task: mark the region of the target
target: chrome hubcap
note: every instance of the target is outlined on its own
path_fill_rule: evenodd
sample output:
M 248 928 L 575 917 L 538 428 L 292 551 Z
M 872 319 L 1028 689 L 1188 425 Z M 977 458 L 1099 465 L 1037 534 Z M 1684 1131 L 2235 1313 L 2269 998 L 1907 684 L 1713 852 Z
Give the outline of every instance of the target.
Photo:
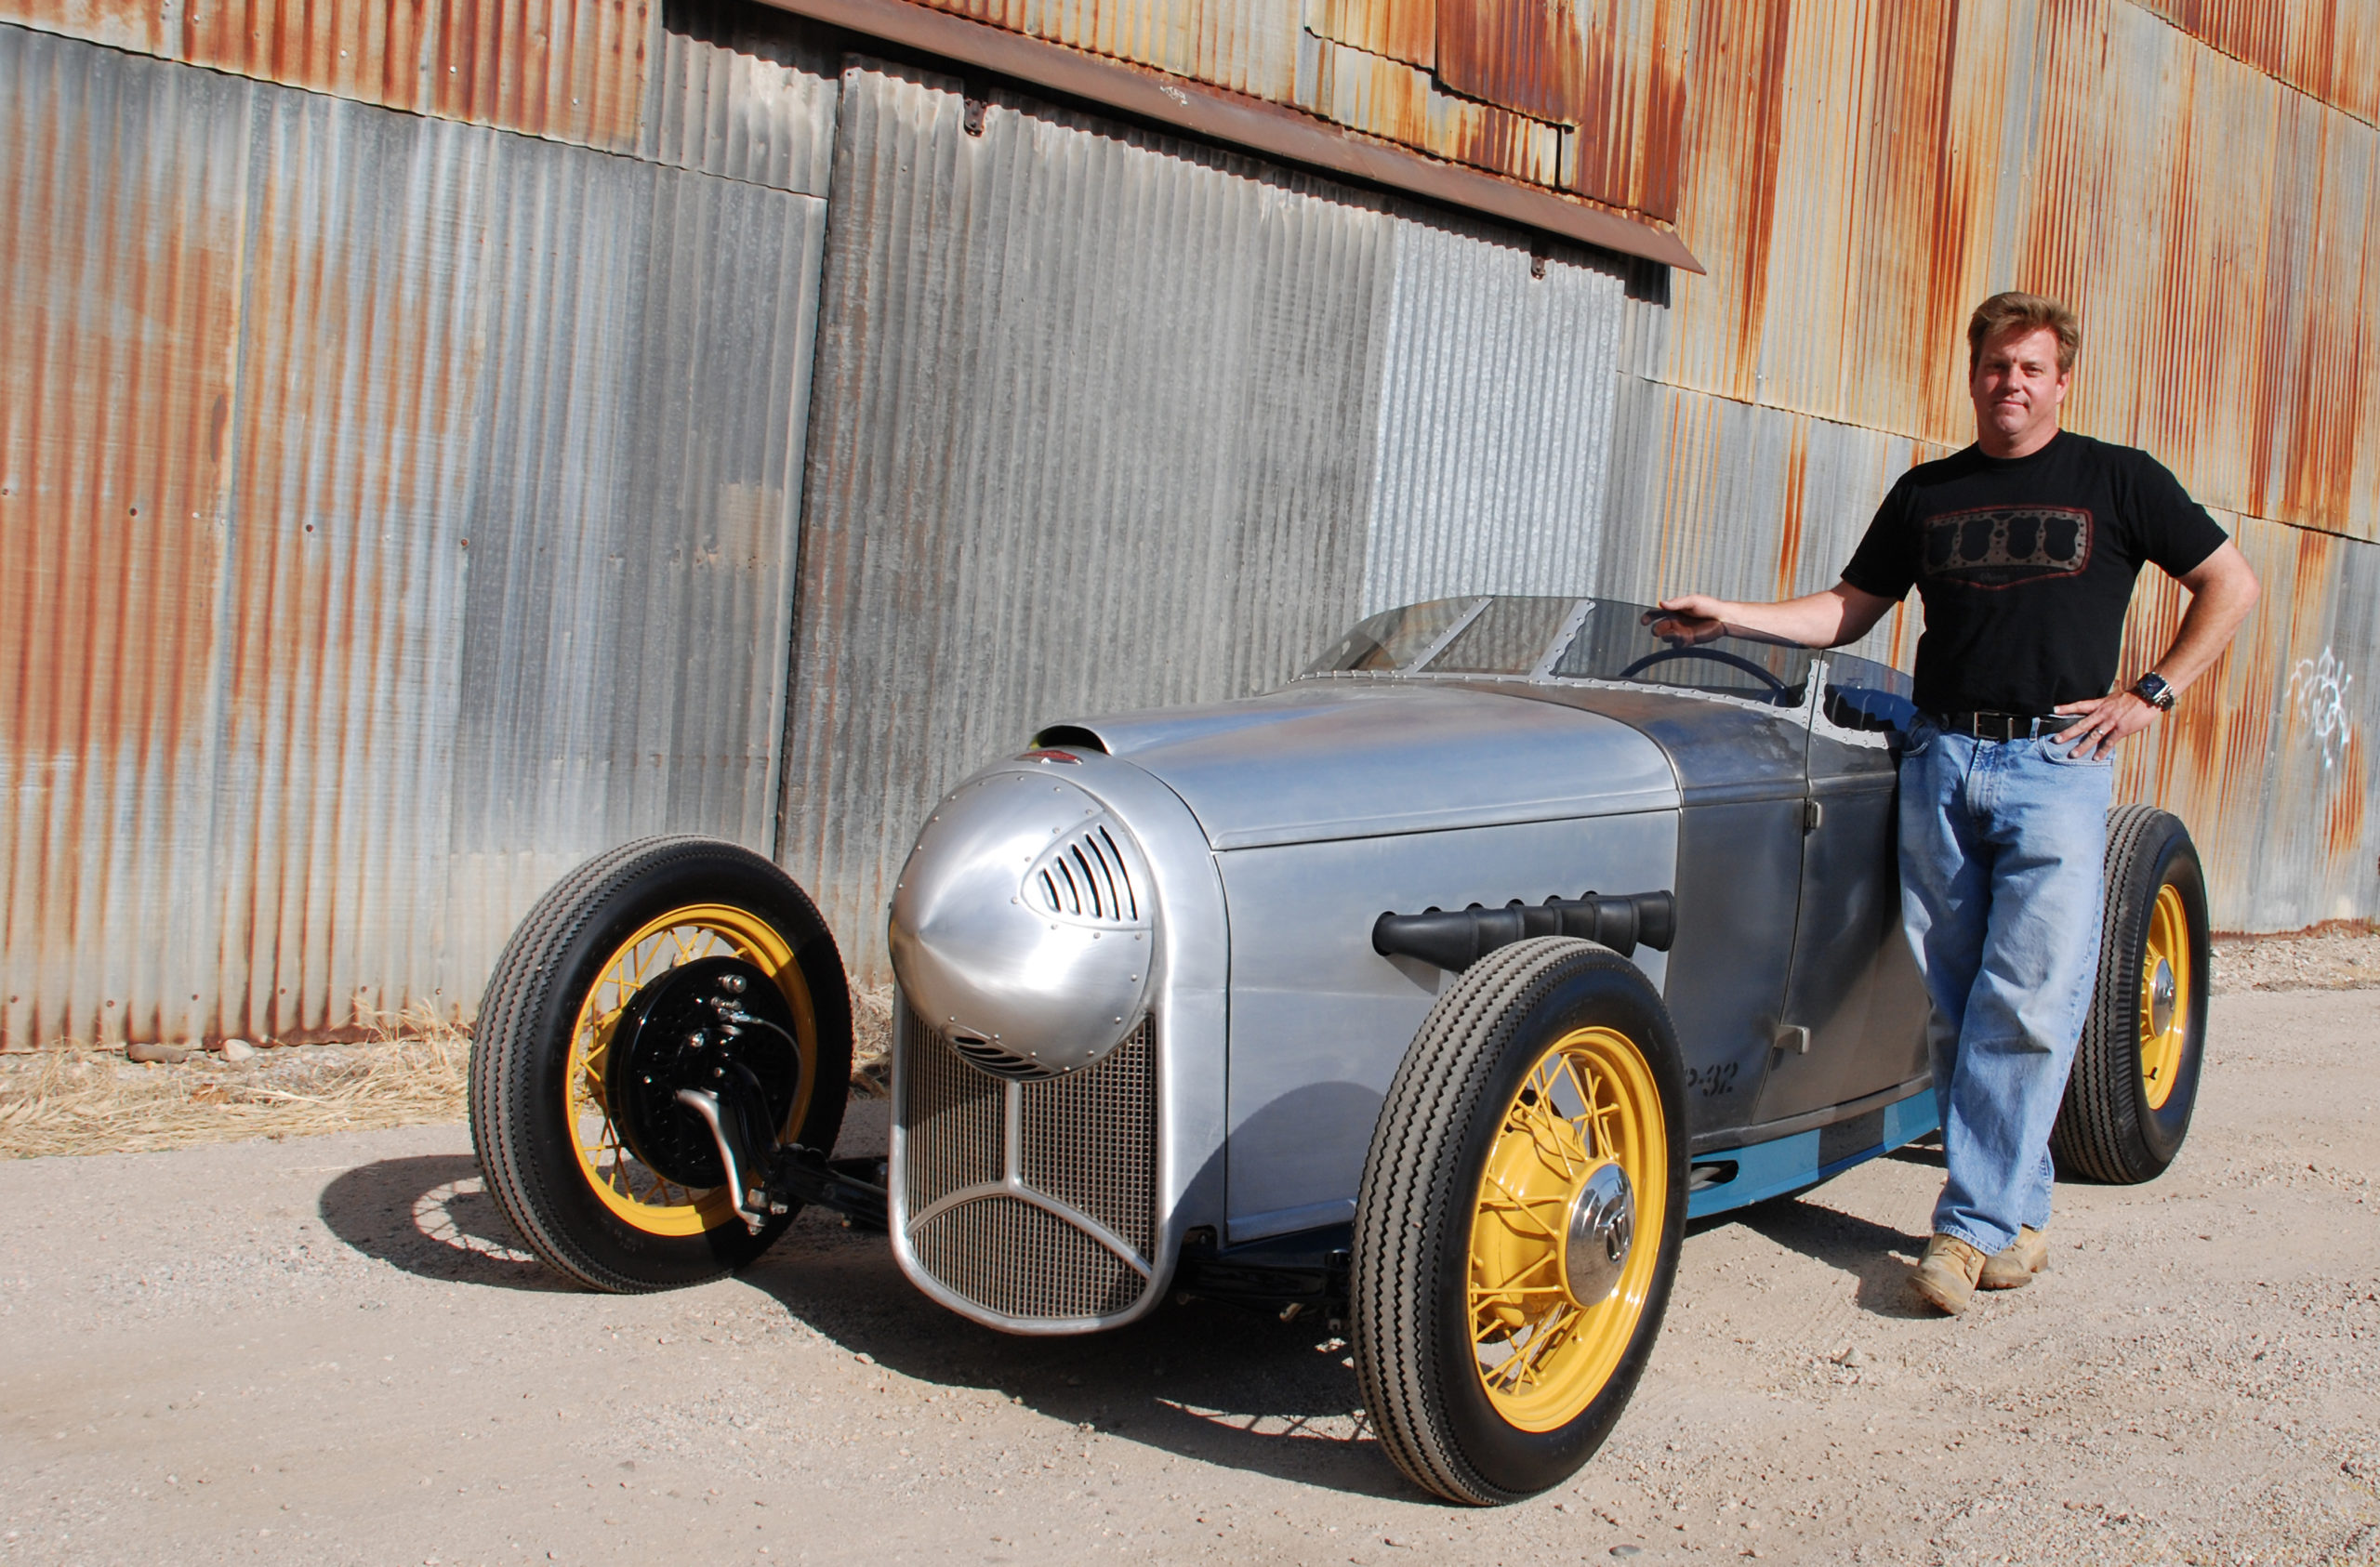
M 1633 1241 L 1635 1204 L 1632 1183 L 1620 1164 L 1606 1162 L 1590 1171 L 1571 1201 L 1562 1251 L 1565 1287 L 1579 1307 L 1590 1308 L 1608 1298 L 1617 1287 Z
M 2177 989 L 2174 970 L 2170 963 L 2161 958 L 2157 963 L 2150 981 L 2150 1021 L 2152 1032 L 2162 1034 L 2171 1027 L 2175 1011 Z

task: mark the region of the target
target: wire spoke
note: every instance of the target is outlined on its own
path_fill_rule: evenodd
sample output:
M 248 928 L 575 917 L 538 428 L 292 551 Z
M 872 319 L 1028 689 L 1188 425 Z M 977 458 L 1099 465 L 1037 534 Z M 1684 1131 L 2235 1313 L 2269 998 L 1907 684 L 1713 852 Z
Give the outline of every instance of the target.
M 1470 1294 L 1474 1297 L 1484 1298 L 1494 1295 L 1542 1293 L 1548 1290 L 1560 1291 L 1560 1284 L 1532 1286 L 1520 1284 L 1520 1281 L 1547 1267 L 1558 1265 L 1558 1254 L 1548 1251 L 1500 1282 L 1492 1284 L 1474 1281 L 1470 1284 Z

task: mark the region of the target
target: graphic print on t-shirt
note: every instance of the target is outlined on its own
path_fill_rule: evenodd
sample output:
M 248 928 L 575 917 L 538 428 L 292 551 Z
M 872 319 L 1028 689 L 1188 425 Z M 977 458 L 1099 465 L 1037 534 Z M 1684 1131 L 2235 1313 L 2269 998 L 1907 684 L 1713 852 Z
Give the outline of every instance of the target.
M 2088 562 L 2092 549 L 2093 517 L 2087 509 L 2043 506 L 2006 506 L 1939 513 L 1924 520 L 1924 574 L 1970 586 L 1993 589 L 2081 573 Z

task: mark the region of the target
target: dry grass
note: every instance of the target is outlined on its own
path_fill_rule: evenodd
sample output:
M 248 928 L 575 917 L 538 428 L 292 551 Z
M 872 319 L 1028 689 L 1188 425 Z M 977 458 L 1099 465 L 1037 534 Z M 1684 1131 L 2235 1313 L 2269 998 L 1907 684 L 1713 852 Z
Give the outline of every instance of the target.
M 0 1058 L 0 1157 L 151 1151 L 220 1141 L 460 1121 L 464 1116 L 469 1034 L 425 1008 L 386 1014 L 359 1006 L 354 1019 L 372 1037 L 362 1044 L 281 1047 L 237 1065 L 204 1052 L 177 1066 L 132 1064 L 120 1053 L 72 1048 Z M 2216 944 L 2216 990 L 2380 987 L 2380 934 L 2360 924 L 2272 937 L 2226 937 Z M 885 1097 L 892 1003 L 891 986 L 853 991 L 854 1094 Z
M 272 1139 L 461 1120 L 464 1113 L 469 1035 L 427 1009 L 382 1014 L 359 1006 L 355 1019 L 373 1037 L 359 1044 L 279 1047 L 237 1065 L 203 1052 L 178 1065 L 135 1065 L 117 1053 L 66 1048 L 0 1060 L 0 1156 L 18 1157 L 152 1151 L 262 1137 Z
M 397 1014 L 357 1006 L 353 1020 L 372 1036 L 364 1043 L 274 1047 L 239 1064 L 199 1051 L 178 1065 L 133 1064 L 121 1052 L 72 1047 L 0 1058 L 0 1158 L 154 1151 L 223 1141 L 455 1122 L 465 1118 L 469 1034 L 422 1007 Z M 892 990 L 853 991 L 853 1093 L 880 1099 L 886 1092 Z

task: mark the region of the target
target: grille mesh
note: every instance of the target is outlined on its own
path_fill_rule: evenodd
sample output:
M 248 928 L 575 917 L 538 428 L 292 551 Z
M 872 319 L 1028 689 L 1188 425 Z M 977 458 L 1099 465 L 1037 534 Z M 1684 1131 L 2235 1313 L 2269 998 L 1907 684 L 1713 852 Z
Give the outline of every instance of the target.
M 1121 1311 L 1138 1297 L 1141 1278 L 1119 1258 L 1088 1236 L 1042 1209 L 1012 1197 L 993 1196 L 954 1206 L 912 1233 L 914 1252 L 931 1274 L 978 1305 L 1011 1316 L 1028 1318 L 1091 1318 Z
M 1153 1026 L 1145 1020 L 1117 1049 L 1091 1067 L 1063 1077 L 1012 1083 L 990 1076 L 965 1062 L 946 1038 L 911 1012 L 905 1020 L 903 1065 L 904 1199 L 910 1216 L 963 1189 L 1000 1181 L 1011 1155 L 1005 1138 L 1007 1095 L 1016 1094 L 1020 1133 L 1013 1164 L 1024 1184 L 1096 1218 L 1145 1261 L 1154 1248 L 1157 1145 Z M 955 1206 L 909 1232 L 912 1254 L 928 1274 L 966 1299 L 995 1312 L 1029 1318 L 1076 1318 L 1109 1315 L 1133 1303 L 1144 1284 L 1137 1271 L 1085 1233 L 1028 1202 L 990 1193 Z
M 1003 1085 L 969 1066 L 949 1048 L 943 1036 L 911 1014 L 904 1072 L 905 1185 L 908 1212 L 917 1214 L 943 1196 L 968 1186 L 999 1180 L 1004 1168 Z
M 1095 1218 L 1145 1259 L 1150 1255 L 1157 1152 L 1148 1021 L 1144 1021 L 1118 1047 L 1091 1068 L 1056 1078 L 1028 1083 L 1022 1087 L 1020 1172 L 1025 1184 Z

